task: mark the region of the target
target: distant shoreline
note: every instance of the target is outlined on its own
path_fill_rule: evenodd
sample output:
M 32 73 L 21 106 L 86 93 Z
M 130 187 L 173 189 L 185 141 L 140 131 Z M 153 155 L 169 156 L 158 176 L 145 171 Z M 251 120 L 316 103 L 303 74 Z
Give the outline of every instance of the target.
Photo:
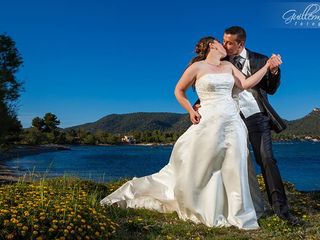
M 175 144 L 173 143 L 144 143 L 130 144 L 124 143 L 122 144 L 104 144 L 88 145 L 84 144 L 66 145 L 55 144 L 35 145 L 19 145 L 15 146 L 10 150 L 9 151 L 4 153 L 0 153 L 0 162 L 3 161 L 15 158 L 18 158 L 26 156 L 40 154 L 40 153 L 56 151 L 71 150 L 71 147 L 76 146 L 172 146 Z
M 122 143 L 120 144 L 104 144 L 88 145 L 91 146 L 172 146 L 175 144 L 173 143 Z M 80 144 L 79 146 L 81 146 Z
M 11 159 L 18 158 L 31 155 L 36 155 L 41 153 L 48 152 L 66 150 L 70 150 L 71 148 L 66 145 L 48 144 L 46 145 L 34 145 L 36 146 L 20 145 L 14 146 L 12 149 L 7 152 L 3 153 L 1 151 L 0 156 L 0 183 L 7 183 L 14 182 L 18 181 L 19 177 L 19 176 L 16 175 L 15 171 L 9 168 L 4 163 L 3 165 L 3 161 L 9 160 Z
M 66 145 L 50 144 L 47 144 L 43 145 L 18 145 L 13 147 L 12 149 L 7 152 L 1 153 L 0 157 L 0 161 L 8 160 L 13 158 L 17 158 L 26 156 L 39 154 L 45 152 L 57 151 L 66 150 L 71 150 L 70 146 Z
M 173 143 L 122 143 L 118 144 L 97 144 L 93 145 L 79 144 L 68 145 L 56 144 L 29 145 L 18 145 L 13 147 L 12 149 L 5 153 L 0 153 L 0 163 L 5 160 L 27 156 L 32 155 L 34 155 L 46 152 L 58 151 L 71 150 L 71 147 L 86 146 L 148 146 L 152 147 L 157 146 L 172 146 L 175 144 Z M 295 139 L 293 140 L 273 140 L 273 143 L 296 142 L 301 142 L 320 143 L 320 141 L 316 141 L 301 139 Z
M 50 152 L 69 150 L 75 149 L 79 147 L 85 149 L 85 150 L 95 149 L 98 147 L 109 149 L 111 146 L 110 150 L 117 149 L 121 151 L 126 151 L 126 149 L 135 149 L 135 147 L 140 148 L 138 149 L 149 151 L 148 149 L 166 149 L 170 150 L 174 143 L 163 144 L 159 143 L 139 143 L 137 144 L 124 144 L 112 145 L 108 144 L 88 145 L 77 144 L 75 145 L 52 145 L 54 144 L 46 145 L 30 146 L 26 145 L 22 145 L 16 146 L 11 150 L 9 154 L 4 155 L 0 153 L 0 184 L 16 182 L 21 176 L 18 169 L 10 164 L 10 159 L 14 160 L 14 158 L 22 158 L 29 155 L 36 155 L 41 153 Z M 274 141 L 275 144 L 316 144 L 316 149 L 320 143 L 320 142 L 314 143 L 310 141 L 299 141 L 295 140 L 293 141 Z M 121 150 L 121 147 L 126 147 Z M 319 189 L 314 191 L 320 191 Z

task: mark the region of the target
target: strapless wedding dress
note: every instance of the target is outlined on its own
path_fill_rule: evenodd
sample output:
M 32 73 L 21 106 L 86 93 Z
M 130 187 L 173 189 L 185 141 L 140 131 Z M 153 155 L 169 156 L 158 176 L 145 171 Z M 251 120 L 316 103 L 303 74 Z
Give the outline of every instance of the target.
M 168 164 L 158 172 L 144 177 L 134 178 L 123 185 L 115 191 L 100 201 L 101 205 L 116 205 L 123 208 L 143 208 L 150 209 L 165 213 L 176 212 L 181 219 L 190 220 L 196 223 L 202 223 L 210 227 L 235 226 L 242 229 L 255 229 L 259 228 L 256 215 L 250 193 L 248 178 L 247 161 L 249 152 L 247 146 L 247 129 L 239 114 L 239 109 L 231 94 L 234 83 L 234 79 L 231 73 L 209 73 L 197 79 L 195 86 L 201 105 L 199 112 L 202 117 L 199 124 L 190 126 L 178 139 L 174 145 Z

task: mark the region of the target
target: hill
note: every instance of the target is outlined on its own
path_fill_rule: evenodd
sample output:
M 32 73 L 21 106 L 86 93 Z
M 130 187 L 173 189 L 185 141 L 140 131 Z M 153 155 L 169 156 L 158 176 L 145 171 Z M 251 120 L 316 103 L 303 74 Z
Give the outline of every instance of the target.
M 184 114 L 163 112 L 136 112 L 138 113 L 118 114 L 114 114 L 108 115 L 92 123 L 88 123 L 67 128 L 64 130 L 72 129 L 76 130 L 81 128 L 82 129 L 94 133 L 100 130 L 113 134 L 118 133 L 123 134 L 132 131 L 158 130 L 163 131 L 181 132 L 186 130 L 191 124 L 188 114 Z M 307 115 L 299 119 L 289 121 L 285 120 L 289 127 L 278 136 L 320 136 L 320 108 L 315 108 Z

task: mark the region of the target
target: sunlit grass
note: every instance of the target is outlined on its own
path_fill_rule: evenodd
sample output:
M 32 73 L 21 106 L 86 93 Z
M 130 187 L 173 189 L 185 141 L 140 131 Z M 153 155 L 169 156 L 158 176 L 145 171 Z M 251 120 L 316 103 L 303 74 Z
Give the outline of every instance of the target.
M 14 184 L 0 185 L 0 239 L 57 239 L 104 239 L 109 237 L 116 229 L 118 224 L 111 220 L 108 216 L 105 209 L 100 206 L 98 201 L 101 197 L 101 194 L 107 193 L 107 187 L 93 182 L 81 180 L 69 177 L 63 177 L 52 179 L 41 179 L 37 181 L 27 182 L 22 179 L 18 182 Z
M 259 230 L 249 231 L 240 230 L 234 227 L 228 228 L 210 228 L 200 224 L 195 224 L 190 221 L 181 221 L 175 213 L 164 214 L 144 209 L 121 209 L 115 206 L 101 207 L 99 203 L 101 199 L 115 190 L 129 179 L 104 184 L 65 176 L 58 178 L 48 179 L 44 177 L 35 179 L 29 176 L 13 184 L 0 185 L 0 239 L 320 239 L 320 193 L 304 193 L 295 190 L 292 184 L 285 184 L 291 208 L 293 213 L 306 221 L 307 226 L 292 227 L 275 215 L 271 215 L 259 221 L 261 227 Z M 264 185 L 261 177 L 259 177 L 260 188 L 264 191 Z

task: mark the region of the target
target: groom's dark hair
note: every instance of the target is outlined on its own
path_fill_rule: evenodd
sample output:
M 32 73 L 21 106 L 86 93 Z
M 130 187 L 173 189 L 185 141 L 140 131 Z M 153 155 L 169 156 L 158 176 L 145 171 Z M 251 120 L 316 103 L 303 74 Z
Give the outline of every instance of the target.
M 246 39 L 246 33 L 244 29 L 242 27 L 238 26 L 233 26 L 228 28 L 224 30 L 225 34 L 228 34 L 237 35 L 237 39 L 240 43 L 240 41 L 244 41 L 245 43 Z

